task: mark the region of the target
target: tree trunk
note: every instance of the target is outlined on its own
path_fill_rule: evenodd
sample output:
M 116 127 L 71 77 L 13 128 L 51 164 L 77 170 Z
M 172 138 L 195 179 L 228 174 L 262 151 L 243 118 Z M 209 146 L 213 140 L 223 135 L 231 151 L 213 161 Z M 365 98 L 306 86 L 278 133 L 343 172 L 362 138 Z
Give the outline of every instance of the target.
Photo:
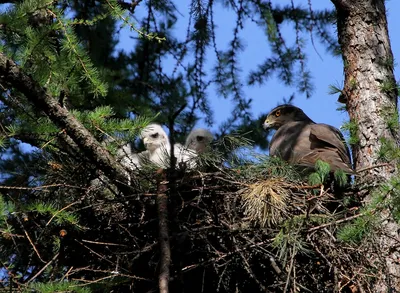
M 340 102 L 346 103 L 351 121 L 357 124 L 357 136 L 358 142 L 353 148 L 353 159 L 356 170 L 379 164 L 379 152 L 382 145 L 381 137 L 392 143 L 396 143 L 396 134 L 388 128 L 386 117 L 397 112 L 397 92 L 393 69 L 393 59 L 388 32 L 384 0 L 330 0 L 336 5 L 338 36 L 344 63 L 345 83 Z M 380 212 L 384 218 L 376 245 L 378 254 L 371 255 L 371 266 L 378 268 L 377 277 L 373 282 L 373 292 L 400 292 L 399 236 L 397 231 L 399 227 L 388 210 Z M 371 169 L 356 178 L 358 184 L 377 183 L 390 179 L 394 175 L 395 167 L 390 165 L 385 167 Z M 366 201 L 370 198 L 367 194 Z

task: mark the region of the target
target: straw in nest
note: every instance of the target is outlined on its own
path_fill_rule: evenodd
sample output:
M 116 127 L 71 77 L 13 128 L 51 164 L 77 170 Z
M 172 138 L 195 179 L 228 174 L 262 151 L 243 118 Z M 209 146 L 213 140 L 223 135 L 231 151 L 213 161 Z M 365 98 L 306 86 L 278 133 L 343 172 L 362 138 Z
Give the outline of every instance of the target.
M 277 178 L 269 178 L 269 179 L 252 184 L 241 192 L 243 202 L 242 203 L 242 208 L 243 206 L 245 216 L 262 227 L 275 225 L 282 221 L 287 213 L 287 201 L 289 194 L 288 184 L 281 179 Z

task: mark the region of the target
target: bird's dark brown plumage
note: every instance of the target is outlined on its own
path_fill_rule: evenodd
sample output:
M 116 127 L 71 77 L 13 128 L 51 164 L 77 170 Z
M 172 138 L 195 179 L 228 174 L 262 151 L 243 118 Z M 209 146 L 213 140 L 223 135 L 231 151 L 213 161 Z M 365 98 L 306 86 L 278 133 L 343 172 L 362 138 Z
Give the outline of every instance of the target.
M 280 157 L 292 164 L 314 168 L 316 161 L 319 160 L 329 163 L 332 173 L 339 169 L 349 174 L 353 174 L 354 172 L 351 165 L 350 154 L 341 132 L 333 126 L 312 121 L 301 109 L 291 105 L 282 105 L 273 109 L 268 115 L 263 126 L 266 129 L 272 128 L 277 130 L 270 143 L 270 155 Z

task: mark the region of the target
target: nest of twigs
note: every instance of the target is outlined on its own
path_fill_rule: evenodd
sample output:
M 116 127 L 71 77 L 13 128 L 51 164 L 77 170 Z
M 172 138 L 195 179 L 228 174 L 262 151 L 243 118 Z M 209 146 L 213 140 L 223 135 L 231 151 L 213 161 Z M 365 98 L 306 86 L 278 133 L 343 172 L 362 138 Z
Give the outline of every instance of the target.
M 308 186 L 300 181 L 268 173 L 273 169 L 261 167 L 262 174 L 247 167 L 242 170 L 226 169 L 211 170 L 207 172 L 193 171 L 174 172 L 167 175 L 167 180 L 157 180 L 157 175 L 152 171 L 133 174 L 132 194 L 121 196 L 110 181 L 104 180 L 104 184 L 96 187 L 90 186 L 85 190 L 77 189 L 69 190 L 65 206 L 75 203 L 67 210 L 78 215 L 84 229 L 63 225 L 68 234 L 60 240 L 62 251 L 62 269 L 54 272 L 58 277 L 98 286 L 104 280 L 110 281 L 108 292 L 152 292 L 157 290 L 160 261 L 163 256 L 159 246 L 160 216 L 159 195 L 160 185 L 164 184 L 163 192 L 167 196 L 168 228 L 171 253 L 170 278 L 170 292 L 321 292 L 346 292 L 352 285 L 363 283 L 367 277 L 367 268 L 354 267 L 354 263 L 366 264 L 363 244 L 354 249 L 349 249 L 350 245 L 340 245 L 334 233 L 354 215 L 353 210 L 343 205 L 343 201 L 323 186 Z M 42 237 L 52 238 L 59 231 L 58 226 L 51 227 L 44 224 L 50 220 L 42 215 L 31 215 L 39 224 L 31 227 Z M 60 189 L 44 196 L 65 196 L 66 190 Z M 42 257 L 51 260 L 54 256 L 50 248 Z M 103 292 L 104 287 L 92 286 L 93 292 Z M 281 174 L 285 174 L 282 165 L 278 165 Z M 35 234 L 27 228 L 27 233 Z M 39 262 L 38 267 L 44 266 Z

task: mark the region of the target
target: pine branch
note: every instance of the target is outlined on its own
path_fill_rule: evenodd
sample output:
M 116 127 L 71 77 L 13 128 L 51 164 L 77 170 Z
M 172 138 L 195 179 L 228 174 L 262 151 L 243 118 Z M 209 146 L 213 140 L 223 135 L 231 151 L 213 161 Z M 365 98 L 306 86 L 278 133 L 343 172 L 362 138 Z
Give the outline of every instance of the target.
M 111 179 L 115 180 L 122 191 L 128 191 L 127 186 L 122 183 L 127 181 L 126 173 L 121 165 L 120 166 L 109 153 L 75 117 L 67 110 L 59 105 L 59 103 L 52 97 L 29 76 L 20 69 L 15 62 L 6 57 L 3 53 L 0 53 L 0 82 L 11 86 L 17 89 L 25 95 L 27 99 L 33 103 L 36 107 L 44 112 L 50 119 L 53 123 L 65 131 L 72 140 L 87 157 L 91 161 Z

